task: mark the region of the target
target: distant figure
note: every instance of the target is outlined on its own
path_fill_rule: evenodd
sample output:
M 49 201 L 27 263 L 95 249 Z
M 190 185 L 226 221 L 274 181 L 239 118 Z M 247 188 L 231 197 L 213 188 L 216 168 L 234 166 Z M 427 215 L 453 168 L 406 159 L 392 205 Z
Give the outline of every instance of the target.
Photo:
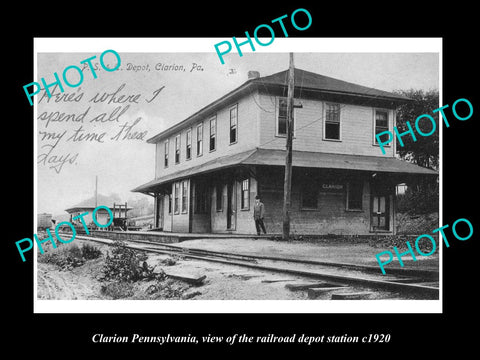
M 254 217 L 257 234 L 258 235 L 260 235 L 260 230 L 263 230 L 263 233 L 266 234 L 266 231 L 263 219 L 264 219 L 265 208 L 263 203 L 260 201 L 260 197 L 257 195 L 255 198 L 254 213 L 253 215 Z

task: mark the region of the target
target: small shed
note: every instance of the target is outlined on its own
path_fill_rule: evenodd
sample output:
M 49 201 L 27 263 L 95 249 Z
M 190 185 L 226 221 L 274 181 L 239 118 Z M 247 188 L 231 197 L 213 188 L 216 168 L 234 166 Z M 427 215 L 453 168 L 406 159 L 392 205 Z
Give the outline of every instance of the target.
M 95 208 L 99 206 L 103 206 L 108 207 L 115 218 L 128 219 L 128 211 L 132 210 L 132 207 L 127 207 L 126 203 L 119 205 L 106 196 L 98 194 L 96 199 L 94 196 L 64 210 L 70 214 L 70 222 L 76 227 L 82 228 L 83 226 L 80 218 L 72 219 L 83 213 L 88 212 L 83 218 L 86 225 L 93 228 L 97 226 L 93 221 L 92 214 Z M 96 221 L 100 224 L 107 224 L 110 219 L 107 210 L 101 208 L 96 213 Z

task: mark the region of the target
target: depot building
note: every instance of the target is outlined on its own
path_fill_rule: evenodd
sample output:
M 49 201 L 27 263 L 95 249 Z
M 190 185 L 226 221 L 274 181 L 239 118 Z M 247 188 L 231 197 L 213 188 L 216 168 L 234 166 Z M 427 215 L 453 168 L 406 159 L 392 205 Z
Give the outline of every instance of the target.
M 284 181 L 287 105 L 286 99 L 288 69 L 281 72 L 262 77 L 256 72 L 249 72 L 249 79 L 240 86 L 173 126 L 149 139 L 156 151 L 155 178 L 132 190 L 154 197 L 154 225 L 159 230 L 176 232 L 256 234 L 253 218 L 254 197 L 258 194 L 265 206 L 265 225 L 269 234 L 282 232 L 283 185 Z M 296 68 L 295 72 L 294 111 L 294 126 L 291 205 L 290 212 L 291 232 L 295 234 L 352 234 L 365 235 L 374 233 L 395 234 L 395 186 L 425 176 L 438 176 L 438 172 L 396 159 L 395 143 L 385 145 L 385 155 L 379 147 L 375 135 L 386 130 L 392 131 L 396 123 L 396 108 L 409 100 L 403 96 L 339 80 Z

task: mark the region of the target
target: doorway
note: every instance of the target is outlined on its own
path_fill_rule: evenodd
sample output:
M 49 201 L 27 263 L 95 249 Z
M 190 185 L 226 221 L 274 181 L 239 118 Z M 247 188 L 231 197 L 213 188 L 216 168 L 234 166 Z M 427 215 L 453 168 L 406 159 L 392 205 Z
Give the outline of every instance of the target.
M 371 227 L 372 231 L 378 231 L 376 230 L 386 231 L 390 230 L 389 197 L 388 195 L 378 195 L 372 194 L 371 213 Z

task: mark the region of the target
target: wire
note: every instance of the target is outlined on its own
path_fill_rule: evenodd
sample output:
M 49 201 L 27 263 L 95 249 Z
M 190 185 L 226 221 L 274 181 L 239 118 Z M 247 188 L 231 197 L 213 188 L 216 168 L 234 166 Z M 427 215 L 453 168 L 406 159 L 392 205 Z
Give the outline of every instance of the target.
M 295 133 L 296 132 L 312 125 L 320 121 L 324 121 L 325 116 L 325 112 L 323 110 L 321 116 L 302 126 L 294 129 Z M 375 98 L 371 99 L 366 99 L 365 104 L 373 103 L 376 99 L 380 97 L 379 95 L 372 95 L 373 92 L 379 90 L 372 88 L 367 88 L 368 90 L 362 95 L 371 95 Z M 273 137 L 273 138 L 259 145 L 258 147 L 262 147 L 272 142 L 281 140 L 277 137 Z M 303 88 L 304 72 L 302 75 L 302 79 L 300 87 L 299 99 Z M 350 104 L 340 104 L 340 111 Z M 270 113 L 274 111 L 267 111 L 259 106 L 263 111 Z M 393 75 L 399 72 L 406 71 L 403 69 L 390 75 Z M 271 97 L 273 95 L 266 94 Z M 285 92 L 285 87 L 282 91 Z M 325 100 L 320 100 L 323 102 Z M 283 85 L 286 86 L 286 84 Z M 277 119 L 274 120 L 277 121 Z

